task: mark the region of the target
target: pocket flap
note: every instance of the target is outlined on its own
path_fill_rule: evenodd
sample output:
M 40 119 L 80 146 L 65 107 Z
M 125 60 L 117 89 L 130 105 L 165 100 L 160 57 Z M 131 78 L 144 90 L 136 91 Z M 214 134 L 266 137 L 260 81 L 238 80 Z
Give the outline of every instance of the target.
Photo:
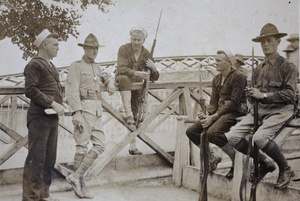
M 255 86 L 256 88 L 262 85 L 262 83 L 263 82 L 259 81 L 255 84 L 254 88 Z
M 274 87 L 280 87 L 281 86 L 281 82 L 270 81 L 269 84 L 269 86 L 274 86 L 272 87 L 276 86 Z

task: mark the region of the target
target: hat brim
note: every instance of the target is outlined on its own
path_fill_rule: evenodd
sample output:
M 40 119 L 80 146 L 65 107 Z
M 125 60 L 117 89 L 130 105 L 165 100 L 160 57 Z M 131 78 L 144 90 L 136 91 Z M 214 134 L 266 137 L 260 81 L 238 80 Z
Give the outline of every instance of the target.
M 271 36 L 274 36 L 280 38 L 284 37 L 288 34 L 286 33 L 279 33 L 275 34 L 270 34 L 262 36 L 259 36 L 251 40 L 254 42 L 261 42 L 261 39 Z
M 243 65 L 245 65 L 245 62 L 239 59 L 235 59 L 238 61 L 236 62 L 239 62 Z
M 294 40 L 299 40 L 299 37 L 292 37 L 290 38 L 289 38 L 286 40 L 290 42 Z
M 283 52 L 293 52 L 295 50 L 288 49 L 287 50 L 283 50 Z
M 106 47 L 103 45 L 94 45 L 90 44 L 78 43 L 78 46 L 85 47 Z

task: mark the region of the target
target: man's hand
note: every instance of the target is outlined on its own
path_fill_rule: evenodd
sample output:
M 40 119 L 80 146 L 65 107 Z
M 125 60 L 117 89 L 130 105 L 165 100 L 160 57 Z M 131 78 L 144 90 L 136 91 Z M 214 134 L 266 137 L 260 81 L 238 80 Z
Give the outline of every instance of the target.
M 246 96 L 260 100 L 264 99 L 264 94 L 260 92 L 257 88 L 248 88 L 245 90 Z
M 156 67 L 154 62 L 150 59 L 149 58 L 146 62 L 146 66 L 151 69 L 151 70 L 156 71 Z
M 107 85 L 107 90 L 109 94 L 109 95 L 113 95 L 114 94 L 116 89 L 115 90 L 115 86 L 114 81 L 110 81 Z
M 139 77 L 143 79 L 147 79 L 149 75 L 147 72 L 141 71 L 135 71 L 134 74 L 134 76 Z
M 84 131 L 83 123 L 83 119 L 81 111 L 76 111 L 74 115 L 73 114 L 73 119 L 72 121 L 75 127 L 74 133 L 75 132 L 80 131 L 78 132 L 83 133 Z
M 204 119 L 200 120 L 200 122 L 204 128 L 208 127 L 218 119 L 219 115 L 217 113 L 209 116 L 208 116 Z
M 72 108 L 65 102 L 64 101 L 62 105 L 64 106 L 66 112 L 67 111 L 72 111 Z
M 201 120 L 208 118 L 207 117 L 205 113 L 201 111 L 198 115 L 198 118 Z
M 60 116 L 64 115 L 65 108 L 64 107 L 64 106 L 54 101 L 53 101 L 51 105 L 51 106 L 56 113 Z

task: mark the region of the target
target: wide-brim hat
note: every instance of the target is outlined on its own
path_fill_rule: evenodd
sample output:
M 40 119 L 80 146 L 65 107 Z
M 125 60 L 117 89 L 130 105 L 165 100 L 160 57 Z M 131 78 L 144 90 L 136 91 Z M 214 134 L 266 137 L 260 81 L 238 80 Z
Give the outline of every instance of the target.
M 58 34 L 54 33 L 52 33 L 47 29 L 44 30 L 37 36 L 35 41 L 33 42 L 33 46 L 34 45 L 39 48 L 39 47 L 44 40 L 48 37 L 51 37 L 58 38 Z
M 240 54 L 235 54 L 234 56 L 237 61 L 238 62 L 239 62 L 243 65 L 245 65 L 245 63 L 242 55 Z
M 85 43 L 78 43 L 78 46 L 85 47 L 104 47 L 104 46 L 99 44 L 98 40 L 94 34 L 90 33 L 86 38 L 84 42 Z
M 233 55 L 230 50 L 226 49 L 224 50 L 219 50 L 218 49 L 217 54 L 221 54 L 221 53 L 225 54 L 233 66 L 235 65 L 237 61 L 235 57 Z
M 299 40 L 299 34 L 291 34 L 289 38 L 286 40 L 290 42 L 293 40 Z
M 285 50 L 282 51 L 285 52 L 293 52 L 294 50 L 293 46 L 290 44 L 290 46 L 289 44 Z
M 261 28 L 260 36 L 255 37 L 257 38 L 252 39 L 253 42 L 261 42 L 261 39 L 269 36 L 274 36 L 278 38 L 281 38 L 287 35 L 287 33 L 279 33 L 279 32 L 276 26 L 270 23 L 266 23 L 268 24 L 264 25 L 262 29 Z

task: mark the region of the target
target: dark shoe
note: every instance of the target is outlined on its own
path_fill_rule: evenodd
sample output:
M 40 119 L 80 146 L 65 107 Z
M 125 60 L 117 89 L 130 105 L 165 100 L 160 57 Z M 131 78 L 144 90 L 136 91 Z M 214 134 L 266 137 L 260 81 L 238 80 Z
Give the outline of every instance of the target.
M 127 125 L 131 131 L 135 131 L 136 130 L 136 126 L 134 120 L 134 118 L 132 116 L 128 116 L 125 120 L 125 121 Z
M 265 175 L 269 173 L 269 172 L 273 172 L 276 168 L 274 164 L 273 163 L 268 161 L 263 161 L 265 162 L 264 164 L 260 164 L 259 169 L 258 181 L 259 183 L 265 176 Z M 251 182 L 255 181 L 254 180 L 254 168 L 253 171 L 252 170 L 249 180 Z
M 227 173 L 225 177 L 228 179 L 232 179 L 234 175 L 234 167 L 231 167 L 229 172 Z
M 81 189 L 81 183 L 79 179 L 79 178 L 76 177 L 72 174 L 67 177 L 66 178 L 67 182 L 72 185 L 73 188 L 76 195 L 81 198 L 84 198 L 84 195 Z
M 136 147 L 135 149 L 129 150 L 129 154 L 132 155 L 142 155 L 142 151 L 141 153 Z
M 279 176 L 276 184 L 274 187 L 276 189 L 285 189 L 288 185 L 289 184 L 291 179 L 294 176 L 294 172 L 290 169 L 292 168 L 289 168 L 285 170 L 279 172 Z
M 209 164 L 209 171 L 210 173 L 217 169 L 217 165 L 222 161 L 222 158 L 220 156 L 216 156 L 212 154 L 211 153 Z

